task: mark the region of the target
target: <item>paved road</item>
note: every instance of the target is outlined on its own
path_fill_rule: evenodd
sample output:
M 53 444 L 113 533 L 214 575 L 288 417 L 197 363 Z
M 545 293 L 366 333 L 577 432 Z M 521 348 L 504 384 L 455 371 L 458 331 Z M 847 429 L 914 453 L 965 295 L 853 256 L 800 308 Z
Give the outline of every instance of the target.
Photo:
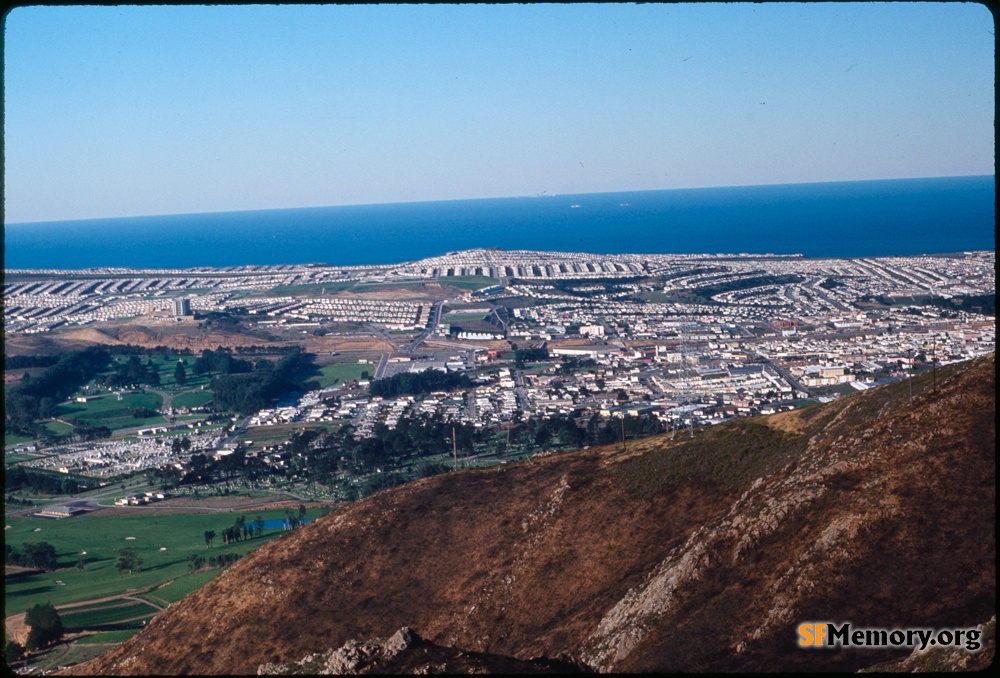
M 758 354 L 757 357 L 761 359 L 764 364 L 771 367 L 795 389 L 803 392 L 810 396 L 811 394 L 810 390 L 805 387 L 794 377 L 786 370 L 782 368 L 766 357 Z
M 229 444 L 238 436 L 244 432 L 248 428 L 249 417 L 245 417 L 234 429 L 231 433 L 223 437 L 219 442 L 219 447 Z
M 515 370 L 513 373 L 513 378 L 515 382 L 514 392 L 521 410 L 526 417 L 530 410 L 530 405 L 524 386 L 524 379 L 523 372 L 519 370 Z
M 383 378 L 386 366 L 387 366 L 390 353 L 382 353 L 378 366 L 376 368 L 373 378 L 374 380 L 378 380 Z
M 444 301 L 439 301 L 433 305 L 429 314 L 429 325 L 416 339 L 409 344 L 405 350 L 406 354 L 412 354 L 426 338 L 432 334 L 436 328 L 440 320 Z

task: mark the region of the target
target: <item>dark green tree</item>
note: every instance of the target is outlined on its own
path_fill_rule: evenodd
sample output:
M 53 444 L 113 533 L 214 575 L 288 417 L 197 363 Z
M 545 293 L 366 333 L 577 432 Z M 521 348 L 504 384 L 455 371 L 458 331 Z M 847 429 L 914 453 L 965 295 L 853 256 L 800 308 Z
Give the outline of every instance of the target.
M 22 544 L 23 551 L 22 560 L 22 565 L 25 567 L 36 568 L 45 571 L 51 571 L 57 569 L 56 554 L 54 547 L 50 544 L 46 542 L 39 542 L 37 543 L 26 543 Z
M 214 539 L 216 535 L 215 531 L 211 530 L 206 530 L 204 533 L 204 537 L 206 545 L 206 548 L 210 547 L 211 543 Z
M 27 610 L 24 622 L 31 628 L 25 643 L 28 649 L 35 650 L 43 648 L 58 640 L 63 635 L 64 629 L 59 616 L 54 607 L 50 603 L 38 604 Z
M 186 372 L 183 360 L 178 360 L 175 368 L 174 375 L 174 379 L 177 384 L 182 386 L 186 384 Z
M 147 359 L 146 368 L 147 377 L 146 382 L 153 386 L 160 386 L 160 377 L 158 368 L 151 359 Z
M 138 555 L 138 550 L 134 547 L 126 547 L 118 550 L 118 560 L 115 566 L 119 574 L 127 570 L 130 576 L 134 570 L 139 570 L 143 562 Z
M 8 640 L 5 645 L 4 655 L 5 663 L 9 666 L 14 663 L 20 661 L 24 655 L 24 648 L 19 644 L 12 640 Z

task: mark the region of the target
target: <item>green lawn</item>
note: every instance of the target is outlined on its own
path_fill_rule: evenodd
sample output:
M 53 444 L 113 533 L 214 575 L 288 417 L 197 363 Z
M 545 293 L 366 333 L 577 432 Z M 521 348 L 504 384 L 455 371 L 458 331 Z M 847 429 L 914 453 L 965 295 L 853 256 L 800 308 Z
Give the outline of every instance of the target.
M 43 427 L 50 432 L 56 435 L 63 435 L 74 430 L 74 426 L 55 420 L 48 420 L 43 423 Z
M 111 608 L 119 607 L 129 602 L 119 598 L 92 603 L 88 603 L 77 607 L 66 608 L 60 612 L 61 616 L 66 615 L 75 614 L 86 611 L 101 610 Z
M 355 286 L 352 291 L 356 292 L 381 291 L 396 289 L 404 289 L 415 286 L 423 286 L 431 280 L 419 279 L 413 280 L 396 281 L 385 283 L 360 283 Z
M 120 604 L 112 607 L 104 607 L 93 609 L 86 609 L 79 612 L 62 611 L 60 617 L 64 627 L 69 628 L 85 629 L 149 616 L 158 613 L 159 609 L 147 603 L 136 602 L 122 599 Z
M 464 314 L 460 313 L 450 314 L 450 313 L 445 316 L 444 320 L 451 324 L 459 324 L 477 322 L 481 322 L 488 315 L 483 313 L 471 314 Z
M 357 280 L 351 280 L 347 281 L 342 281 L 318 284 L 290 285 L 276 286 L 267 293 L 272 295 L 309 296 L 319 296 L 339 291 L 351 289 L 357 284 Z
M 193 366 L 197 356 L 163 355 L 152 356 L 153 363 L 157 365 L 160 377 L 160 386 L 154 388 L 172 393 L 178 393 L 210 383 L 215 374 L 194 375 Z M 179 359 L 185 360 L 186 380 L 184 385 L 178 384 L 174 378 L 177 363 Z
M 72 402 L 61 404 L 52 411 L 57 418 L 70 421 L 76 419 L 93 426 L 106 426 L 111 429 L 149 425 L 162 425 L 166 420 L 158 416 L 143 418 L 137 418 L 132 415 L 132 409 L 141 407 L 154 410 L 160 408 L 163 401 L 162 397 L 154 393 L 125 393 L 120 398 L 113 393 L 106 393 L 85 403 Z
M 109 509 L 69 519 L 53 520 L 8 516 L 5 523 L 12 527 L 5 531 L 4 541 L 19 550 L 23 542 L 48 542 L 54 546 L 62 569 L 48 573 L 31 573 L 8 577 L 5 582 L 5 602 L 8 615 L 20 612 L 37 603 L 49 602 L 58 605 L 126 594 L 130 590 L 142 590 L 174 580 L 172 584 L 153 593 L 156 597 L 171 599 L 192 583 L 192 591 L 206 581 L 180 582 L 188 575 L 187 558 L 193 554 L 207 556 L 233 552 L 243 555 L 280 534 L 282 530 L 267 530 L 262 538 L 222 546 L 222 537 L 217 535 L 211 548 L 205 548 L 204 531 L 213 529 L 218 535 L 242 514 L 249 522 L 259 515 L 264 519 L 285 517 L 283 512 L 249 510 L 237 513 L 199 513 L 172 515 L 121 516 Z M 115 568 L 118 550 L 129 546 L 135 547 L 143 563 L 140 570 L 131 575 L 118 573 Z M 75 565 L 82 560 L 85 568 L 80 571 Z M 306 518 L 316 518 L 317 514 L 313 512 Z
M 356 363 L 344 363 L 332 364 L 321 367 L 308 375 L 308 378 L 315 379 L 319 384 L 319 388 L 326 388 L 339 383 L 345 383 L 349 381 L 354 381 L 362 379 L 362 372 L 368 372 L 370 375 L 374 373 L 376 365 L 360 364 Z
M 222 569 L 209 569 L 197 572 L 184 574 L 176 579 L 166 582 L 153 591 L 137 596 L 143 599 L 165 606 L 177 601 L 201 587 L 220 573 Z M 215 549 L 208 549 L 208 556 Z
M 213 393 L 209 391 L 196 390 L 196 391 L 185 392 L 173 397 L 171 401 L 171 406 L 175 408 L 186 407 L 196 407 L 205 405 L 213 399 Z
M 23 444 L 31 443 L 34 439 L 30 437 L 21 436 L 10 434 L 4 434 L 4 446 L 6 447 Z
M 461 289 L 476 290 L 500 284 L 500 279 L 484 276 L 451 276 L 439 278 L 441 283 L 457 287 Z
M 659 303 L 671 303 L 677 300 L 677 295 L 672 292 L 664 292 L 660 290 L 653 291 L 643 292 L 638 295 L 639 298 L 650 302 Z

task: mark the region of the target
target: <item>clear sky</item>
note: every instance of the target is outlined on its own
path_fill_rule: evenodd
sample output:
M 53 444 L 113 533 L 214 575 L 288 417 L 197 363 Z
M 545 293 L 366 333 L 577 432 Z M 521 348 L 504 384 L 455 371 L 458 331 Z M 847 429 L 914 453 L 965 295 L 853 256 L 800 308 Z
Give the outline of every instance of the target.
M 994 174 L 994 21 L 988 9 L 975 3 L 906 3 L 694 4 L 203 6 L 20 7 L 7 14 L 4 29 L 4 216 L 7 223 L 105 217 L 568 193 L 982 174 Z

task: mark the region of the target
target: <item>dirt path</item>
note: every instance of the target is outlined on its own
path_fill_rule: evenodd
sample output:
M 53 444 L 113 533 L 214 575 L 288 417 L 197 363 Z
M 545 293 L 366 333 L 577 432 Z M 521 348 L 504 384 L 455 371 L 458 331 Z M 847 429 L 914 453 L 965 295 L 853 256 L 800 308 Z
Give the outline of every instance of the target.
M 26 640 L 28 631 L 27 627 L 24 621 L 26 612 L 17 614 L 6 617 L 4 622 L 7 635 L 9 639 L 23 646 Z
M 163 604 L 137 597 L 143 593 L 149 593 L 169 584 L 174 580 L 169 580 L 161 584 L 158 584 L 132 594 L 110 596 L 54 606 L 57 611 L 65 612 L 105 602 L 116 600 L 140 602 L 150 605 L 160 611 L 167 609 Z M 5 617 L 5 625 L 9 638 L 22 645 L 25 643 L 29 628 L 24 622 L 26 613 L 24 612 Z M 135 618 L 140 620 L 146 614 Z

